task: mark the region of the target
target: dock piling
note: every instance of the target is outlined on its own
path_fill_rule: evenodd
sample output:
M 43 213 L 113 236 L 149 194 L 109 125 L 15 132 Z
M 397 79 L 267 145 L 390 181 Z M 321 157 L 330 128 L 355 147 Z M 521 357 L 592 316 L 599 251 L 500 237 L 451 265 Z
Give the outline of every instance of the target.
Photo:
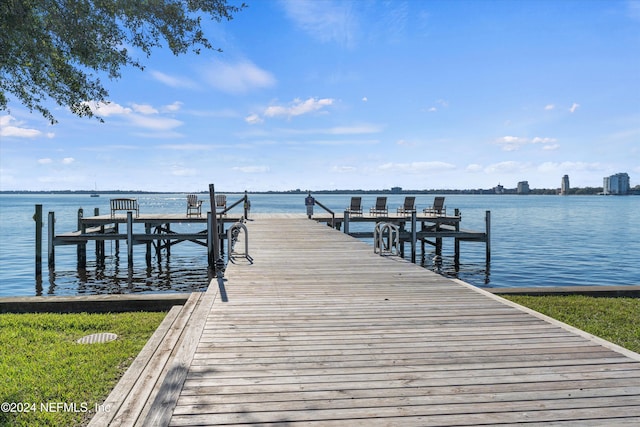
M 416 253 L 417 233 L 417 214 L 414 209 L 411 213 L 411 262 L 416 264 Z
M 77 246 L 77 269 L 86 269 L 86 243 L 79 243 Z M 83 209 L 79 207 L 77 214 L 77 228 L 83 235 L 85 232 L 85 227 L 82 220 L 84 215 L 83 214 Z
M 344 232 L 345 234 L 349 234 L 349 228 L 350 214 L 348 210 L 345 210 L 344 213 Z
M 133 267 L 133 242 L 134 244 L 133 237 L 133 214 L 130 210 L 127 213 L 127 247 L 128 267 L 131 268 Z
M 43 226 L 42 209 L 42 204 L 36 204 L 34 217 L 35 225 L 35 269 L 36 281 L 41 280 L 42 274 L 42 230 Z
M 491 213 L 488 209 L 485 214 L 485 228 L 486 242 L 485 240 L 486 246 L 486 259 L 487 267 L 490 263 L 491 255 L 491 241 L 490 237 L 491 223 Z
M 211 244 L 213 248 L 209 261 L 209 266 L 215 269 L 217 264 L 216 263 L 219 257 L 219 240 L 217 219 L 215 197 L 215 189 L 214 184 L 209 184 L 209 189 L 211 212 L 211 218 L 212 220 L 208 229 L 210 230 L 209 234 L 211 238 Z
M 54 247 L 55 231 L 55 213 L 51 211 L 48 214 L 48 265 L 49 269 L 55 269 L 55 251 Z

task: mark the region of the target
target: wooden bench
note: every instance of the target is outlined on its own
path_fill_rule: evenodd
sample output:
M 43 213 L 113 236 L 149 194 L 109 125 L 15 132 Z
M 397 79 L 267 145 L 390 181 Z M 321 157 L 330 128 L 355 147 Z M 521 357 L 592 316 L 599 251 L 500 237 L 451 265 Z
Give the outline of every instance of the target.
M 137 199 L 129 198 L 118 198 L 110 200 L 111 215 L 112 219 L 117 211 L 130 211 L 135 212 L 137 218 L 139 215 L 139 208 L 138 204 Z

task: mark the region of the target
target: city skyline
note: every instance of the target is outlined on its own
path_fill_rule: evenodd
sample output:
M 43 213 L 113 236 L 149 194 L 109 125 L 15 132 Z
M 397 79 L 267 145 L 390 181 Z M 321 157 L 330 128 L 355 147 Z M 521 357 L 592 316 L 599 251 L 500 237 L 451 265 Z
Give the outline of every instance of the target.
M 640 56 L 640 1 L 497 2 L 493 1 L 371 2 L 329 1 L 267 1 L 251 3 L 230 22 L 205 24 L 208 37 L 222 51 L 175 57 L 165 48 L 142 60 L 146 70 L 125 69 L 119 81 L 107 81 L 111 104 L 89 104 L 106 122 L 72 116 L 66 108 L 51 106 L 59 123 L 51 127 L 45 119 L 10 100 L 10 112 L 0 112 L 0 190 L 77 190 L 108 189 L 188 192 L 205 190 L 210 182 L 222 191 L 253 191 L 408 188 L 417 189 L 458 189 L 491 188 L 499 184 L 512 188 L 525 179 L 532 188 L 558 188 L 563 175 L 570 175 L 572 187 L 600 187 L 604 177 L 627 172 L 634 188 L 640 175 Z

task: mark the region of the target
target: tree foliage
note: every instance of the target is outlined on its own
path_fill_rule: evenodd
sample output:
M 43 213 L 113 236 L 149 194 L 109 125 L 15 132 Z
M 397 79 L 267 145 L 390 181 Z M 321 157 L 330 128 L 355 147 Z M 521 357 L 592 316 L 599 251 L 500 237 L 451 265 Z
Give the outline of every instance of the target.
M 202 48 L 214 49 L 202 30 L 202 17 L 207 16 L 216 21 L 231 20 L 245 5 L 228 5 L 226 0 L 0 0 L 0 110 L 7 110 L 10 94 L 32 111 L 38 111 L 53 124 L 57 121 L 45 105 L 45 100 L 52 99 L 59 105 L 69 107 L 75 115 L 88 117 L 94 115 L 86 101 L 106 102 L 108 94 L 99 76 L 115 79 L 121 77 L 121 68 L 129 66 L 145 69 L 143 64 L 129 52 L 134 49 L 149 57 L 154 49 L 166 45 L 176 56 L 191 50 L 198 54 Z

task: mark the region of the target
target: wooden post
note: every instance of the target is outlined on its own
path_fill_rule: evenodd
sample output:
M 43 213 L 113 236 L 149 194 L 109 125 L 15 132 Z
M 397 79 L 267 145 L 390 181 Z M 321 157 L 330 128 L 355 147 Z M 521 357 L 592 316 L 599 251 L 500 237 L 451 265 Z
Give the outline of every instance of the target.
M 437 257 L 442 255 L 442 238 L 440 237 L 436 237 L 435 242 L 435 247 Z M 441 230 L 440 226 L 440 222 L 436 219 L 435 231 L 438 232 Z
M 131 211 L 127 211 L 127 248 L 128 266 L 129 268 L 133 267 L 133 215 Z
M 42 209 L 42 204 L 36 204 L 35 209 L 34 220 L 36 224 L 35 233 L 35 273 L 37 281 L 41 280 L 42 274 L 42 230 L 43 226 Z
M 404 239 L 400 239 L 399 242 L 400 244 L 399 249 L 399 253 L 400 257 L 404 259 L 405 255 L 405 243 L 406 243 Z M 398 224 L 398 231 L 399 235 L 403 234 L 406 231 L 405 226 L 405 221 L 400 221 Z M 389 247 L 391 248 L 391 241 Z
M 216 208 L 215 197 L 215 189 L 214 184 L 209 184 L 209 189 L 210 201 L 212 217 L 211 228 L 213 251 L 212 256 L 214 260 L 210 260 L 210 266 L 215 268 L 215 264 L 219 257 L 219 242 L 218 229 Z
M 491 213 L 490 211 L 486 211 L 485 216 L 485 223 L 486 245 L 486 260 L 487 266 L 489 265 L 491 258 L 491 241 L 490 237 L 491 231 L 490 233 L 491 225 Z
M 101 266 L 104 265 L 105 255 L 105 240 L 95 240 L 95 244 L 96 264 Z M 94 216 L 99 216 L 99 208 L 95 207 L 94 210 Z M 100 229 L 101 234 L 104 234 L 105 230 L 105 226 L 101 224 Z
M 345 210 L 344 213 L 344 232 L 345 234 L 349 234 L 349 227 L 350 219 L 350 215 L 348 210 Z
M 425 267 L 426 257 L 425 251 L 426 247 L 425 240 L 424 238 L 421 238 L 421 266 Z M 424 231 L 425 227 L 425 222 L 423 221 L 421 221 L 421 231 Z
M 459 271 L 460 263 L 460 241 L 457 236 L 454 239 L 454 267 L 456 272 Z M 455 231 L 458 232 L 460 231 L 460 223 L 459 221 L 455 223 Z M 460 213 L 458 208 L 456 208 L 454 212 L 456 217 L 459 217 Z
M 213 216 L 212 212 L 207 212 L 207 237 L 208 259 L 208 265 L 210 269 L 215 269 L 214 246 L 214 241 L 213 234 L 214 236 L 213 227 Z
M 417 213 L 414 209 L 411 214 L 411 262 L 415 264 L 416 262 L 416 254 L 417 232 Z
M 86 268 L 86 243 L 78 243 L 77 248 L 77 268 L 82 269 Z M 82 221 L 83 217 L 83 209 L 79 207 L 77 214 L 77 229 L 83 234 L 85 233 L 86 229 Z
M 248 216 L 250 208 L 250 204 L 248 196 L 248 193 L 245 189 L 244 201 L 243 205 L 244 211 L 244 218 L 248 220 Z
M 55 231 L 55 213 L 50 211 L 48 214 L 48 265 L 49 269 L 55 269 L 55 251 L 54 247 L 55 247 L 54 243 Z
M 171 253 L 171 241 L 169 237 L 165 241 L 165 250 L 167 259 L 168 261 Z M 168 237 L 170 236 L 171 232 L 171 223 L 167 223 L 165 228 L 167 237 Z
M 120 240 L 116 239 L 115 240 L 115 254 L 116 256 L 119 255 Z M 117 234 L 119 234 L 119 226 L 118 222 L 114 220 L 114 232 Z
M 225 234 L 224 227 L 224 222 L 222 218 L 221 217 L 218 223 L 218 230 L 219 250 L 219 257 L 224 257 L 224 238 Z
M 151 260 L 152 256 L 151 255 L 152 242 L 153 241 L 149 240 L 146 243 L 146 263 L 147 267 L 151 267 Z M 151 232 L 151 224 L 147 223 L 145 223 L 145 232 L 148 238 L 152 233 Z

